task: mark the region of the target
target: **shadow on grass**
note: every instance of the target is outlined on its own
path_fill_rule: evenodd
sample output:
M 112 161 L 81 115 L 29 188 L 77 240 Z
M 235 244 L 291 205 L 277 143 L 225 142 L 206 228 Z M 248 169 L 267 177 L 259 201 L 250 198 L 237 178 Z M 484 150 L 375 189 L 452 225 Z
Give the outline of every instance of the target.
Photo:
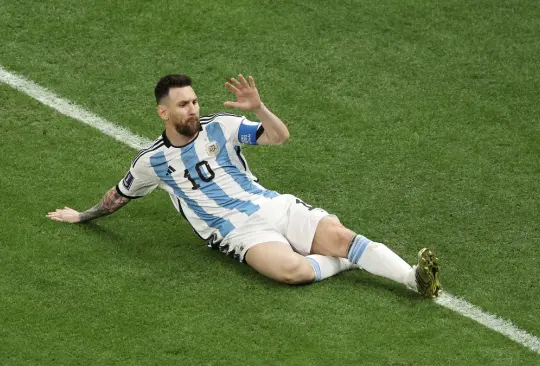
M 108 241 L 115 241 L 122 242 L 123 237 L 116 232 L 102 225 L 98 222 L 94 221 L 90 221 L 88 222 L 79 224 L 78 226 L 82 232 L 87 232 L 93 234 L 101 239 Z
M 420 295 L 408 289 L 403 285 L 391 281 L 383 278 L 372 275 L 364 271 L 358 271 L 361 272 L 354 276 L 353 285 L 360 288 L 369 288 L 371 292 L 376 292 L 382 295 L 389 292 L 393 294 L 397 297 L 415 301 L 425 301 L 425 299 Z
M 383 278 L 378 277 L 361 270 L 351 270 L 328 279 L 320 283 L 301 285 L 289 285 L 276 282 L 258 273 L 246 263 L 242 263 L 218 251 L 207 248 L 204 242 L 192 235 L 181 237 L 177 241 L 165 240 L 153 241 L 150 246 L 142 237 L 140 241 L 128 241 L 124 236 L 97 222 L 91 222 L 80 225 L 81 230 L 92 234 L 105 246 L 118 250 L 123 255 L 148 261 L 148 252 L 154 250 L 152 260 L 172 261 L 178 261 L 178 268 L 195 265 L 199 266 L 198 271 L 203 270 L 200 266 L 208 268 L 208 272 L 221 271 L 230 272 L 232 281 L 247 281 L 251 284 L 267 289 L 276 288 L 287 288 L 292 289 L 301 287 L 322 285 L 327 286 L 334 284 L 338 286 L 351 286 L 351 289 L 358 290 L 367 289 L 381 296 L 392 294 L 399 298 L 415 301 L 426 301 L 419 295 L 409 290 L 402 285 Z M 178 276 L 182 273 L 176 271 L 170 275 Z

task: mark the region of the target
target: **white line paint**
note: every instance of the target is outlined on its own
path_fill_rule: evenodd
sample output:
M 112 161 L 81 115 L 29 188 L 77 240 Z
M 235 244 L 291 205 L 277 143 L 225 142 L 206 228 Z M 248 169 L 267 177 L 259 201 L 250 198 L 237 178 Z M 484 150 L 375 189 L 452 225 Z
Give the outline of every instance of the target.
M 105 134 L 134 148 L 139 149 L 151 144 L 151 140 L 135 135 L 125 128 L 119 127 L 108 121 L 69 101 L 58 96 L 46 89 L 14 73 L 8 71 L 0 65 L 0 81 L 28 95 L 63 114 L 99 130 Z M 501 334 L 539 354 L 540 354 L 540 338 L 520 329 L 508 321 L 483 311 L 478 307 L 462 299 L 457 298 L 444 292 L 434 301 L 438 304 L 454 311 L 479 323 L 492 330 Z
M 60 97 L 46 89 L 20 76 L 8 71 L 0 65 L 0 81 L 13 87 L 21 91 L 42 103 L 54 109 L 63 114 L 95 128 L 121 142 L 133 148 L 140 149 L 151 144 L 151 140 L 145 138 L 134 134 L 128 130 L 118 126 L 98 116 L 66 99 Z
M 495 315 L 486 312 L 465 300 L 455 297 L 443 291 L 435 301 L 438 304 L 452 310 L 481 324 L 497 332 L 522 345 L 539 354 L 540 354 L 540 338 L 539 338 L 520 329 L 511 322 L 503 319 Z

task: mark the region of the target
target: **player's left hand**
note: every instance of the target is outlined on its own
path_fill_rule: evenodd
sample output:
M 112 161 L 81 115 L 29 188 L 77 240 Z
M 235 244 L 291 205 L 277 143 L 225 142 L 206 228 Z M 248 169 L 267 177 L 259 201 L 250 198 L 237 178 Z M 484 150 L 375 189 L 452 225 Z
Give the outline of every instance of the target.
M 223 104 L 228 107 L 238 108 L 242 110 L 255 111 L 262 107 L 262 103 L 257 89 L 253 77 L 249 75 L 249 84 L 242 74 L 238 74 L 239 82 L 236 78 L 232 78 L 224 84 L 226 85 L 227 89 L 236 95 L 237 102 L 227 101 Z

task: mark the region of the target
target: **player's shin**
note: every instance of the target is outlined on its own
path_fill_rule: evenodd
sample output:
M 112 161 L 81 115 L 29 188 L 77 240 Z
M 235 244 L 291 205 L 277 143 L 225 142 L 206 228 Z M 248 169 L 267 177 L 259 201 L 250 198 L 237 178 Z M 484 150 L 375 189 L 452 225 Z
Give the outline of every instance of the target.
M 374 242 L 361 235 L 357 235 L 353 239 L 349 248 L 348 257 L 350 261 L 359 265 L 363 269 L 373 274 L 387 278 L 406 285 L 412 289 L 416 289 L 415 272 L 413 268 L 400 257 L 385 245 L 381 243 Z
M 344 271 L 355 267 L 355 265 L 348 260 L 344 258 L 333 257 L 329 256 L 325 256 L 313 254 L 306 257 L 312 266 L 315 273 L 315 281 L 319 281 L 337 274 Z

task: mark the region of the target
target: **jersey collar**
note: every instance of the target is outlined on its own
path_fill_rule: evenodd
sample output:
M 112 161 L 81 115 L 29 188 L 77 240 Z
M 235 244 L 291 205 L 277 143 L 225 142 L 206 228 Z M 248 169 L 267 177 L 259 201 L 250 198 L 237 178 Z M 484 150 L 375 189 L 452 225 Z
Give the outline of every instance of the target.
M 182 148 L 187 146 L 191 144 L 196 141 L 199 135 L 199 133 L 202 129 L 202 125 L 201 128 L 201 130 L 197 131 L 197 134 L 194 139 L 186 144 L 178 146 L 177 145 L 173 145 L 169 139 L 166 134 L 166 133 L 165 129 L 162 134 L 163 140 L 164 143 L 167 148 L 173 147 L 176 148 Z

